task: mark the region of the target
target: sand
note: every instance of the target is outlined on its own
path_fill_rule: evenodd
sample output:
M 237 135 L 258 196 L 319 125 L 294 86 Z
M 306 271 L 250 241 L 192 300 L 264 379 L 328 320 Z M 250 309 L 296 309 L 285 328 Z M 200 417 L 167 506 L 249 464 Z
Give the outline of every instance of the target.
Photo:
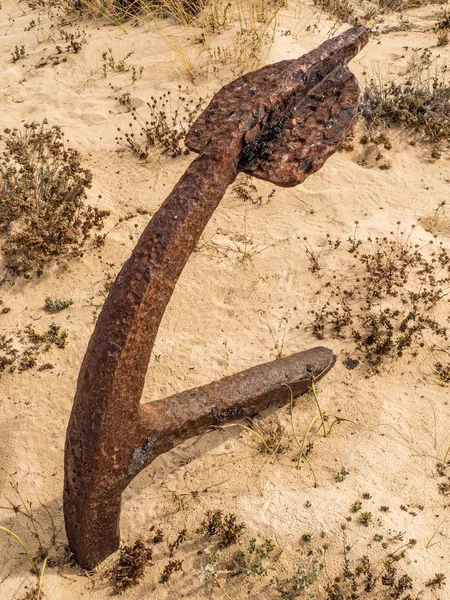
M 132 599 L 280 598 L 270 579 L 289 579 L 297 567 L 309 563 L 325 544 L 325 564 L 315 585 L 297 597 L 326 598 L 324 587 L 343 569 L 344 545 L 350 546 L 352 560 L 368 554 L 379 573 L 382 558 L 412 539 L 417 540 L 398 568 L 413 577 L 412 597 L 450 599 L 450 586 L 425 586 L 438 573 L 449 575 L 450 500 L 437 487 L 448 479 L 435 468 L 449 449 L 449 388 L 433 372 L 436 361 L 448 365 L 449 342 L 427 332 L 400 358 L 386 360 L 374 374 L 350 340 L 335 338 L 328 329 L 322 342 L 313 335 L 311 310 L 320 310 L 330 295 L 326 283 L 336 274 L 341 285 L 356 286 L 347 243 L 358 221 L 357 236 L 370 251 L 369 237 L 408 237 L 422 247 L 432 241 L 450 250 L 450 213 L 437 207 L 450 199 L 449 152 L 434 160 L 427 144 L 410 145 L 409 132 L 389 130 L 390 150 L 360 144 L 362 124 L 358 125 L 351 150 L 338 152 L 300 187 L 277 190 L 269 200 L 273 185 L 254 180 L 263 203 L 245 202 L 230 188 L 212 218 L 179 281 L 160 328 L 142 401 L 150 401 L 315 345 L 325 344 L 337 354 L 336 367 L 316 386 L 323 411 L 343 419 L 325 439 L 318 430 L 309 456 L 318 480 L 316 488 L 306 462 L 296 469 L 298 448 L 292 429 L 301 440 L 317 410 L 311 393 L 289 406 L 270 409 L 255 420 L 266 432 L 277 426 L 283 433 L 283 452 L 272 457 L 259 451 L 257 438 L 238 426 L 207 433 L 158 458 L 136 478 L 123 495 L 122 542 L 130 545 L 140 538 L 155 550 L 141 583 L 125 593 Z M 1 129 L 47 118 L 50 125 L 59 125 L 94 177 L 87 202 L 110 211 L 104 231 L 110 230 L 101 249 L 88 249 L 82 259 L 48 267 L 41 277 L 5 283 L 0 290 L 0 299 L 12 310 L 0 316 L 0 334 L 9 336 L 30 323 L 40 332 L 54 320 L 70 332 L 66 350 L 53 349 L 37 363 L 53 362 L 54 369 L 0 374 L 0 525 L 18 533 L 36 557 L 40 541 L 51 559 L 43 580 L 45 599 L 109 598 L 112 588 L 105 574 L 117 555 L 88 575 L 66 560 L 62 500 L 64 440 L 79 368 L 105 294 L 105 284 L 115 277 L 150 217 L 137 209 L 154 212 L 193 158 L 193 154 L 173 159 L 153 150 L 145 163 L 126 151 L 118 152 L 117 127 L 126 128 L 131 117 L 116 99 L 127 91 L 138 106 L 181 84 L 193 99 L 210 96 L 234 75 L 221 64 L 216 71 L 205 46 L 194 42 L 199 30 L 166 20 L 117 26 L 105 19 L 85 17 L 77 23 L 88 39 L 78 54 L 65 53 L 66 62 L 35 67 L 55 54 L 59 36 L 47 9 L 4 0 L 0 14 Z M 404 72 L 414 48 L 430 48 L 431 53 L 448 59 L 450 46 L 436 47 L 436 32 L 430 30 L 443 6 L 433 4 L 371 19 L 382 30 L 350 65 L 360 82 L 376 73 L 386 79 Z M 262 64 L 301 55 L 347 25 L 336 25 L 310 3 L 290 2 L 281 9 L 273 28 L 274 40 L 263 53 Z M 37 582 L 19 545 L 7 535 L 0 534 L 0 598 L 7 600 L 24 598 Z M 207 510 L 217 509 L 234 514 L 247 526 L 239 544 L 223 552 L 213 577 L 206 577 L 218 541 L 196 532 Z M 276 550 L 265 564 L 268 575 L 229 575 L 237 567 L 229 558 L 240 548 L 246 552 L 250 537 L 273 540 Z M 102 55 L 109 47 L 116 61 L 133 51 L 126 63 L 144 69 L 134 83 L 131 72 L 108 71 L 104 78 Z M 188 533 L 172 558 L 184 562 L 165 585 L 158 580 L 170 559 L 168 547 L 185 527 Z M 46 297 L 73 299 L 71 307 L 53 316 L 43 310 Z M 444 297 L 430 316 L 449 327 L 449 305 Z M 210 37 L 212 46 L 233 41 L 233 27 Z M 321 270 L 312 274 L 306 247 L 320 255 Z M 27 55 L 13 64 L 10 53 L 24 44 Z M 350 371 L 343 363 L 348 356 L 361 360 L 357 368 Z M 373 521 L 366 527 L 360 521 L 360 512 L 371 512 Z M 30 519 L 22 512 L 31 503 L 38 540 Z M 157 528 L 164 532 L 164 542 L 152 543 Z M 334 251 L 327 243 L 327 236 L 343 243 Z M 355 501 L 362 501 L 362 511 L 350 511 Z M 348 474 L 338 483 L 336 476 L 344 467 Z M 129 212 L 135 216 L 116 225 Z M 379 591 L 366 597 L 385 598 Z M 391 168 L 379 169 L 380 159 Z M 25 32 L 33 18 L 38 24 Z M 186 56 L 194 67 L 189 74 Z

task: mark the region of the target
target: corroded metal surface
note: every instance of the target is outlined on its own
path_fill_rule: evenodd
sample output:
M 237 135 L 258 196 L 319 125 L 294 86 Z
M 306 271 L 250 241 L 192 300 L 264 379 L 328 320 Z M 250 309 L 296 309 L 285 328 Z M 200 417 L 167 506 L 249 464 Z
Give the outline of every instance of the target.
M 140 401 L 150 356 L 159 325 L 176 283 L 203 230 L 228 187 L 242 169 L 285 185 L 292 185 L 318 169 L 339 144 L 352 121 L 356 104 L 356 85 L 345 64 L 368 40 L 363 27 L 356 27 L 326 43 L 298 60 L 284 61 L 240 78 L 219 92 L 188 134 L 187 145 L 202 153 L 192 163 L 148 225 L 114 283 L 97 323 L 80 370 L 75 399 L 66 437 L 64 507 L 67 536 L 71 550 L 83 568 L 92 568 L 118 548 L 121 494 L 136 474 L 158 455 L 191 436 L 201 433 L 211 425 L 253 414 L 275 401 L 286 401 L 290 399 L 289 384 L 295 396 L 307 390 L 313 378 L 319 378 L 335 363 L 331 350 L 318 348 L 254 368 L 212 384 L 143 406 Z M 298 160 L 309 161 L 307 168 L 297 164 Z
M 240 168 L 247 173 L 285 187 L 297 185 L 323 165 L 327 158 L 338 149 L 357 116 L 359 89 L 356 79 L 345 67 L 338 67 L 307 93 L 294 96 L 294 105 L 286 117 L 245 147 L 239 163 Z
M 346 64 L 368 42 L 368 35 L 363 26 L 351 28 L 343 34 L 325 42 L 315 50 L 297 59 L 279 62 L 243 76 L 223 87 L 213 98 L 208 106 L 193 125 L 186 138 L 186 146 L 200 153 L 211 141 L 225 136 L 241 122 L 246 122 L 244 145 L 239 167 L 250 174 L 283 186 L 298 185 L 309 175 L 318 170 L 329 156 L 338 149 L 356 117 L 359 91 L 355 78 L 347 69 Z

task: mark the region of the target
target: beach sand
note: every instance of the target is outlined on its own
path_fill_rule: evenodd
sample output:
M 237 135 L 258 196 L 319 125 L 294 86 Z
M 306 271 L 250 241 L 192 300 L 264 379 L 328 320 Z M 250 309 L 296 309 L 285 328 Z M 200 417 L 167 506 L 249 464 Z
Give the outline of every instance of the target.
M 133 599 L 280 598 L 282 583 L 300 568 L 325 563 L 312 587 L 297 597 L 326 599 L 325 586 L 343 571 L 345 545 L 353 565 L 366 554 L 379 574 L 385 557 L 413 539 L 397 569 L 413 578 L 411 597 L 450 599 L 450 586 L 425 586 L 438 572 L 449 576 L 450 527 L 449 468 L 435 466 L 449 459 L 450 388 L 436 374 L 436 363 L 449 365 L 449 341 L 426 328 L 400 357 L 387 358 L 374 370 L 351 338 L 338 339 L 327 325 L 322 341 L 313 334 L 314 311 L 320 312 L 338 285 L 364 293 L 363 263 L 347 250 L 360 238 L 359 254 L 374 252 L 376 236 L 398 244 L 418 244 L 426 258 L 440 246 L 450 252 L 450 154 L 444 149 L 439 159 L 432 158 L 429 143 L 410 144 L 412 133 L 398 128 L 385 131 L 391 144 L 358 142 L 365 131 L 360 120 L 350 146 L 332 156 L 321 169 L 296 188 L 284 189 L 256 180 L 254 202 L 243 200 L 231 187 L 208 224 L 177 285 L 159 330 L 142 400 L 151 401 L 320 344 L 334 350 L 337 364 L 317 385 L 317 396 L 330 424 L 340 418 L 325 438 L 317 418 L 310 432 L 315 432 L 308 456 L 318 483 L 304 460 L 297 469 L 298 447 L 318 409 L 311 393 L 289 405 L 271 408 L 254 420 L 264 433 L 274 432 L 283 452 L 271 455 L 260 451 L 258 438 L 239 426 L 213 431 L 185 443 L 157 459 L 134 480 L 124 493 L 120 535 L 125 545 L 140 539 L 153 548 L 153 558 L 140 583 L 125 593 Z M 235 24 L 209 37 L 208 44 L 195 43 L 200 29 L 163 19 L 114 24 L 104 18 L 67 16 L 66 31 L 85 31 L 86 41 L 78 53 L 70 52 L 55 60 L 60 37 L 56 24 L 63 13 L 43 7 L 3 0 L 0 13 L 1 129 L 43 119 L 62 128 L 68 144 L 80 152 L 83 165 L 93 172 L 87 203 L 110 212 L 103 231 L 110 231 L 102 248 L 87 248 L 82 258 L 46 267 L 42 276 L 3 283 L 0 298 L 11 311 L 0 315 L 0 335 L 14 338 L 28 323 L 41 332 L 54 321 L 69 331 L 68 346 L 39 356 L 37 366 L 50 362 L 54 368 L 0 374 L 0 525 L 18 534 L 37 557 L 40 543 L 51 559 L 42 580 L 46 600 L 104 599 L 112 593 L 107 571 L 117 559 L 117 553 L 89 575 L 66 559 L 62 499 L 64 439 L 80 365 L 108 286 L 130 254 L 142 230 L 194 157 L 193 153 L 173 159 L 154 149 L 143 162 L 116 143 L 117 127 L 126 130 L 132 117 L 118 99 L 126 92 L 144 115 L 147 101 L 181 85 L 190 99 L 209 98 L 234 75 L 230 68 L 214 60 L 207 45 L 233 48 Z M 433 4 L 373 17 L 379 31 L 349 66 L 361 83 L 374 76 L 386 81 L 405 73 L 416 47 L 448 59 L 450 46 L 437 47 L 433 26 L 447 5 Z M 261 64 L 297 57 L 349 25 L 337 25 L 309 2 L 283 5 L 270 29 L 273 43 L 266 40 Z M 0 598 L 19 600 L 37 585 L 26 557 L 16 541 L 0 531 Z M 217 536 L 210 538 L 197 531 L 208 509 L 232 513 L 247 526 L 237 545 L 220 550 Z M 240 548 L 247 557 L 250 538 L 270 539 L 276 548 L 263 564 L 268 575 L 248 575 L 235 555 Z M 445 296 L 427 315 L 449 328 L 450 304 Z M 44 310 L 45 298 L 72 299 L 72 306 L 54 315 Z M 117 62 L 131 52 L 125 63 L 130 70 L 103 69 L 108 48 Z M 161 574 L 170 560 L 182 560 L 182 569 L 160 584 Z M 187 538 L 170 554 L 169 547 L 184 528 Z M 14 46 L 25 47 L 26 56 L 13 63 Z M 361 597 L 384 598 L 385 586 Z M 344 363 L 349 357 L 360 361 L 352 371 Z M 164 541 L 153 544 L 156 530 L 162 529 Z M 321 268 L 313 273 L 311 255 L 315 256 Z M 435 276 L 449 277 L 448 263 Z M 370 523 L 361 522 L 361 513 L 371 513 Z M 361 303 L 350 300 L 355 316 Z M 357 500 L 363 507 L 354 513 L 351 508 Z M 389 303 L 380 299 L 375 312 Z

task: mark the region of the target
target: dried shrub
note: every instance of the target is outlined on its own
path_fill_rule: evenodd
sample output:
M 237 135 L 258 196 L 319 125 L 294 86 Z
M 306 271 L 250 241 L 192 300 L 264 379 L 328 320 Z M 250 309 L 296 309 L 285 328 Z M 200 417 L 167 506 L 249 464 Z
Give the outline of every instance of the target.
M 81 166 L 79 152 L 64 145 L 64 135 L 58 126 L 48 127 L 45 119 L 41 124 L 34 122 L 25 124 L 23 130 L 6 128 L 0 138 L 4 146 L 0 164 L 0 233 L 5 234 L 2 250 L 5 257 L 6 268 L 12 273 L 30 277 L 33 271 L 40 275 L 47 263 L 62 256 L 69 257 L 81 256 L 83 247 L 89 238 L 91 229 L 100 229 L 108 212 L 84 204 L 86 189 L 91 186 L 92 173 Z
M 102 3 L 102 10 L 117 19 L 126 20 L 135 17 L 141 12 L 144 14 L 149 12 L 160 17 L 171 17 L 184 24 L 189 23 L 193 18 L 203 8 L 204 4 L 203 0 L 104 0 Z M 81 9 L 87 10 L 92 13 L 95 9 L 91 0 L 76 0 Z
M 313 0 L 315 5 L 329 15 L 341 22 L 349 22 L 350 18 L 356 16 L 354 8 L 349 0 Z
M 238 541 L 245 529 L 245 524 L 242 522 L 238 522 L 235 514 L 231 513 L 224 515 L 222 511 L 218 509 L 213 511 L 207 510 L 205 514 L 206 518 L 202 521 L 198 532 L 208 536 L 209 537 L 216 535 L 220 536 L 220 547 L 226 547 L 236 543 Z
M 152 550 L 147 548 L 141 540 L 137 540 L 133 546 L 125 546 L 121 551 L 120 556 L 116 564 L 108 573 L 109 576 L 113 582 L 113 593 L 117 595 L 122 593 L 123 591 L 132 586 L 137 585 L 142 578 L 146 567 L 152 558 Z
M 159 148 L 163 154 L 175 158 L 190 151 L 184 146 L 184 139 L 188 131 L 203 107 L 204 101 L 201 97 L 197 102 L 183 95 L 180 85 L 178 91 L 178 98 L 172 102 L 171 92 L 164 93 L 158 98 L 152 97 L 151 102 L 147 102 L 149 113 L 148 117 L 144 118 L 134 109 L 130 100 L 126 105 L 127 99 L 122 100 L 123 104 L 129 108 L 133 121 L 129 123 L 129 131 L 122 134 L 121 128 L 117 129 L 122 135 L 116 137 L 117 144 L 132 151 L 141 160 L 147 159 L 151 148 Z M 136 133 L 134 129 L 135 124 L 141 129 Z
M 264 197 L 260 194 L 258 189 L 249 175 L 241 174 L 232 188 L 237 197 L 245 202 L 249 202 L 255 205 L 259 206 L 270 203 L 275 194 L 276 190 L 272 189 L 268 195 Z
M 173 573 L 182 570 L 182 565 L 183 561 L 179 560 L 170 560 L 164 568 L 160 578 L 160 583 L 167 583 L 171 577 Z
M 443 363 L 439 361 L 434 364 L 434 372 L 442 383 L 446 384 L 450 384 L 450 363 L 446 364 L 443 364 Z
M 421 136 L 425 141 L 436 142 L 450 140 L 450 86 L 446 79 L 446 67 L 438 68 L 437 64 L 433 65 L 429 52 L 425 51 L 419 55 L 416 51 L 410 61 L 406 76 L 383 84 L 379 81 L 371 79 L 362 92 L 360 104 L 360 112 L 369 124 L 393 126 L 402 126 Z

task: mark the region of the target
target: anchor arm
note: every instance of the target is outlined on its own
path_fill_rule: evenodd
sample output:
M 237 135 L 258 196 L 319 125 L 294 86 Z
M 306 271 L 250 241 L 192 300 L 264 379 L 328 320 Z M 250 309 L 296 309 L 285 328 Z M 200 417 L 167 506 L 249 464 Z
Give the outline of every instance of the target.
M 253 416 L 274 403 L 286 403 L 310 390 L 312 381 L 320 380 L 335 364 L 335 357 L 332 351 L 323 347 L 317 347 L 254 367 L 204 386 L 181 392 L 165 399 L 143 404 L 140 408 L 141 441 L 130 457 L 128 475 L 133 476 L 158 456 L 191 437 L 199 435 L 213 426 Z

